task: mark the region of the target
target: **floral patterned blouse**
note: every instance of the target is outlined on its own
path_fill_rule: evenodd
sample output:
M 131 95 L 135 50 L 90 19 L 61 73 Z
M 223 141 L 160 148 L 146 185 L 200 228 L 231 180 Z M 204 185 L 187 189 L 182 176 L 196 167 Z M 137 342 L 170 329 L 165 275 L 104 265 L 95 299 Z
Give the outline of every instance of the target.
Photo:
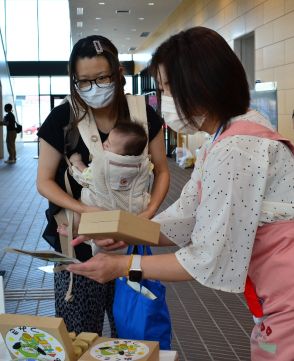
M 257 228 L 262 225 L 280 220 L 294 220 L 294 156 L 282 142 L 246 135 L 237 135 L 224 138 L 213 146 L 211 138 L 202 148 L 190 179 L 184 187 L 180 197 L 174 204 L 153 219 L 161 224 L 161 232 L 181 248 L 176 252 L 176 256 L 181 265 L 199 282 L 205 286 L 230 292 L 243 292 Z M 240 120 L 254 122 L 272 129 L 270 122 L 259 113 L 251 109 L 248 113 L 231 119 L 230 123 Z M 201 204 L 198 203 L 198 180 L 202 183 Z M 206 150 L 207 155 L 204 163 L 204 154 Z

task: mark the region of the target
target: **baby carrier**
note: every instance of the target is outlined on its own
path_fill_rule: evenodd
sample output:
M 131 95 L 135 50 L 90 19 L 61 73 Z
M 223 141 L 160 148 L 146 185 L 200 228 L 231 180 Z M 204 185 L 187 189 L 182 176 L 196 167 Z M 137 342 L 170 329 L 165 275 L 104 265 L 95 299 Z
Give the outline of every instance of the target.
M 82 202 L 88 205 L 96 206 L 108 209 L 122 209 L 136 214 L 141 212 L 146 208 L 150 198 L 149 192 L 151 181 L 151 163 L 148 154 L 148 142 L 142 154 L 137 156 L 120 155 L 104 150 L 102 144 L 95 120 L 91 111 L 88 116 L 78 123 L 78 127 L 80 134 L 90 153 L 91 163 L 92 178 L 89 182 L 85 182 L 80 173 L 76 168 L 72 166 L 72 174 L 76 181 L 83 186 L 81 197 Z M 145 100 L 143 96 L 127 96 L 131 120 L 140 123 L 148 135 L 148 129 Z

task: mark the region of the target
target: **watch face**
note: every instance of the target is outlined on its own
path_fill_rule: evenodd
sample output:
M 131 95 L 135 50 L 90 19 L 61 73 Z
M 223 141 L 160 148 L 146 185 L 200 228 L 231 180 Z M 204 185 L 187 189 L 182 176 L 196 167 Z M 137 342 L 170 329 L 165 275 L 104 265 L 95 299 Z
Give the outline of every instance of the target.
M 140 282 L 142 279 L 142 271 L 140 270 L 130 270 L 129 273 L 129 280 L 133 282 Z

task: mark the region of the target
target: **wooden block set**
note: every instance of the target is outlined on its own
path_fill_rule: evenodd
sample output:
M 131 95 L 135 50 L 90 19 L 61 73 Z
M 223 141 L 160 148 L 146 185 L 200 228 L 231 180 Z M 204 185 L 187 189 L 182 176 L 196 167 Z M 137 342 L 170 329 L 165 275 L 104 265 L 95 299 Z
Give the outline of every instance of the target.
M 21 359 L 30 361 L 34 360 L 51 361 L 148 361 L 159 361 L 159 342 L 116 339 L 101 337 L 94 333 L 83 332 L 78 335 L 74 333 L 68 333 L 62 318 L 42 317 L 27 315 L 0 314 L 0 360 L 4 361 Z

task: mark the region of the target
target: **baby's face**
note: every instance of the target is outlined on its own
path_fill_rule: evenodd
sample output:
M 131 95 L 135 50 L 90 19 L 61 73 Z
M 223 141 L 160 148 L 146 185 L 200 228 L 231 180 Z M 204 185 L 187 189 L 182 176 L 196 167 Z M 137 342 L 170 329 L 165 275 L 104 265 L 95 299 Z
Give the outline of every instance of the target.
M 124 146 L 125 142 L 123 138 L 119 133 L 114 130 L 111 130 L 108 137 L 103 143 L 103 146 L 104 150 L 121 155 L 125 155 L 124 152 Z

